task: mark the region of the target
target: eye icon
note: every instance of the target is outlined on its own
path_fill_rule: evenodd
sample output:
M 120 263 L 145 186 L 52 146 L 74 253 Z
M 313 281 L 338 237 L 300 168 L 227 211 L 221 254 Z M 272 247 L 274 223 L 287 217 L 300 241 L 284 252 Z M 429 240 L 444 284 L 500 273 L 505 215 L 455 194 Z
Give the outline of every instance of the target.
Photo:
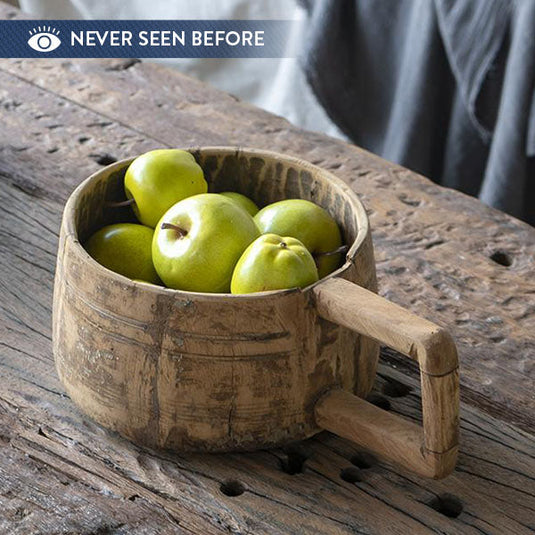
M 33 49 L 39 52 L 47 53 L 52 51 L 59 47 L 61 43 L 61 41 L 58 36 L 60 31 L 50 27 L 42 26 L 33 29 L 29 32 L 31 36 L 28 40 L 28 45 Z

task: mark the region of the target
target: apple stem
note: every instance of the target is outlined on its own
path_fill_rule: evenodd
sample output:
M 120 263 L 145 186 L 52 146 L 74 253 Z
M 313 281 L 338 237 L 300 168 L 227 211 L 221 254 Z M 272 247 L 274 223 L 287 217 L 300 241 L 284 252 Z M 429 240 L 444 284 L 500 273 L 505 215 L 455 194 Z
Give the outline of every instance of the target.
M 281 242 L 280 245 L 281 248 L 287 248 L 287 246 L 286 242 Z
M 169 229 L 177 231 L 181 237 L 185 237 L 187 235 L 187 231 L 178 226 L 171 223 L 163 222 L 161 225 L 161 230 L 165 230 Z
M 349 248 L 348 247 L 347 245 L 342 245 L 344 246 L 339 247 L 336 249 L 331 251 L 316 253 L 313 254 L 314 257 L 329 256 L 341 253 L 347 252 Z
M 124 201 L 112 202 L 110 202 L 106 203 L 106 206 L 112 208 L 117 208 L 129 206 L 130 206 L 136 203 L 135 202 L 134 198 L 131 198 Z

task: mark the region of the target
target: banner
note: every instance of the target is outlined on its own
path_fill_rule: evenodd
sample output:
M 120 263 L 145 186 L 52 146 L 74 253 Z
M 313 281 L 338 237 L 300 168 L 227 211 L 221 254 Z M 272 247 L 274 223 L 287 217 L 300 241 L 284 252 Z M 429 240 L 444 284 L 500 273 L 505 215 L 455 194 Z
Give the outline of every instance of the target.
M 283 20 L 15 20 L 1 20 L 0 25 L 0 58 L 50 57 L 65 58 L 265 58 L 287 57 L 286 43 L 293 21 Z

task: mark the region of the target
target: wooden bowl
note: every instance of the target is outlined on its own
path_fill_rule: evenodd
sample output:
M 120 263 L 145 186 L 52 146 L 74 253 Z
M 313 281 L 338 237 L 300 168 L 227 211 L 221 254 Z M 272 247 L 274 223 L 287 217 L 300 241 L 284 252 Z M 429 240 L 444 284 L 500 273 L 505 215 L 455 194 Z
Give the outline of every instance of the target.
M 454 343 L 447 332 L 376 295 L 376 277 L 371 235 L 366 212 L 354 192 L 335 176 L 302 160 L 259 150 L 217 147 L 190 150 L 204 170 L 211 192 L 234 190 L 246 194 L 262 206 L 286 198 L 306 198 L 326 208 L 337 221 L 350 248 L 345 263 L 336 272 L 308 288 L 243 295 L 191 293 L 135 282 L 101 266 L 89 256 L 81 244 L 97 229 L 112 222 L 133 220 L 130 208 L 109 209 L 107 202 L 124 200 L 123 177 L 131 160 L 123 160 L 94 173 L 73 192 L 65 207 L 61 231 L 54 294 L 53 340 L 56 369 L 70 397 L 83 411 L 98 422 L 143 446 L 184 451 L 224 451 L 266 448 L 306 438 L 325 428 L 424 475 L 440 478 L 453 470 L 457 451 L 458 407 L 458 363 Z M 423 428 L 364 401 L 374 382 L 380 341 L 420 362 L 423 405 Z

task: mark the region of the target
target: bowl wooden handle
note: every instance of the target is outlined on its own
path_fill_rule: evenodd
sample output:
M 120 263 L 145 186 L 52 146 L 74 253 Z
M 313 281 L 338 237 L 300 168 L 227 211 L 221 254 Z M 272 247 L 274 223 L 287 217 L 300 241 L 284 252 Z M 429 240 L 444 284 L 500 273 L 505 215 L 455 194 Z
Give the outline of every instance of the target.
M 365 289 L 343 279 L 331 278 L 316 286 L 315 293 L 317 310 L 321 317 L 369 337 L 406 355 L 419 362 L 422 394 L 423 428 L 399 416 L 389 413 L 346 391 L 339 389 L 331 390 L 318 401 L 315 407 L 315 418 L 319 426 L 356 443 L 423 476 L 441 478 L 446 476 L 454 470 L 458 450 L 459 398 L 458 358 L 455 345 L 449 333 L 440 327 Z

